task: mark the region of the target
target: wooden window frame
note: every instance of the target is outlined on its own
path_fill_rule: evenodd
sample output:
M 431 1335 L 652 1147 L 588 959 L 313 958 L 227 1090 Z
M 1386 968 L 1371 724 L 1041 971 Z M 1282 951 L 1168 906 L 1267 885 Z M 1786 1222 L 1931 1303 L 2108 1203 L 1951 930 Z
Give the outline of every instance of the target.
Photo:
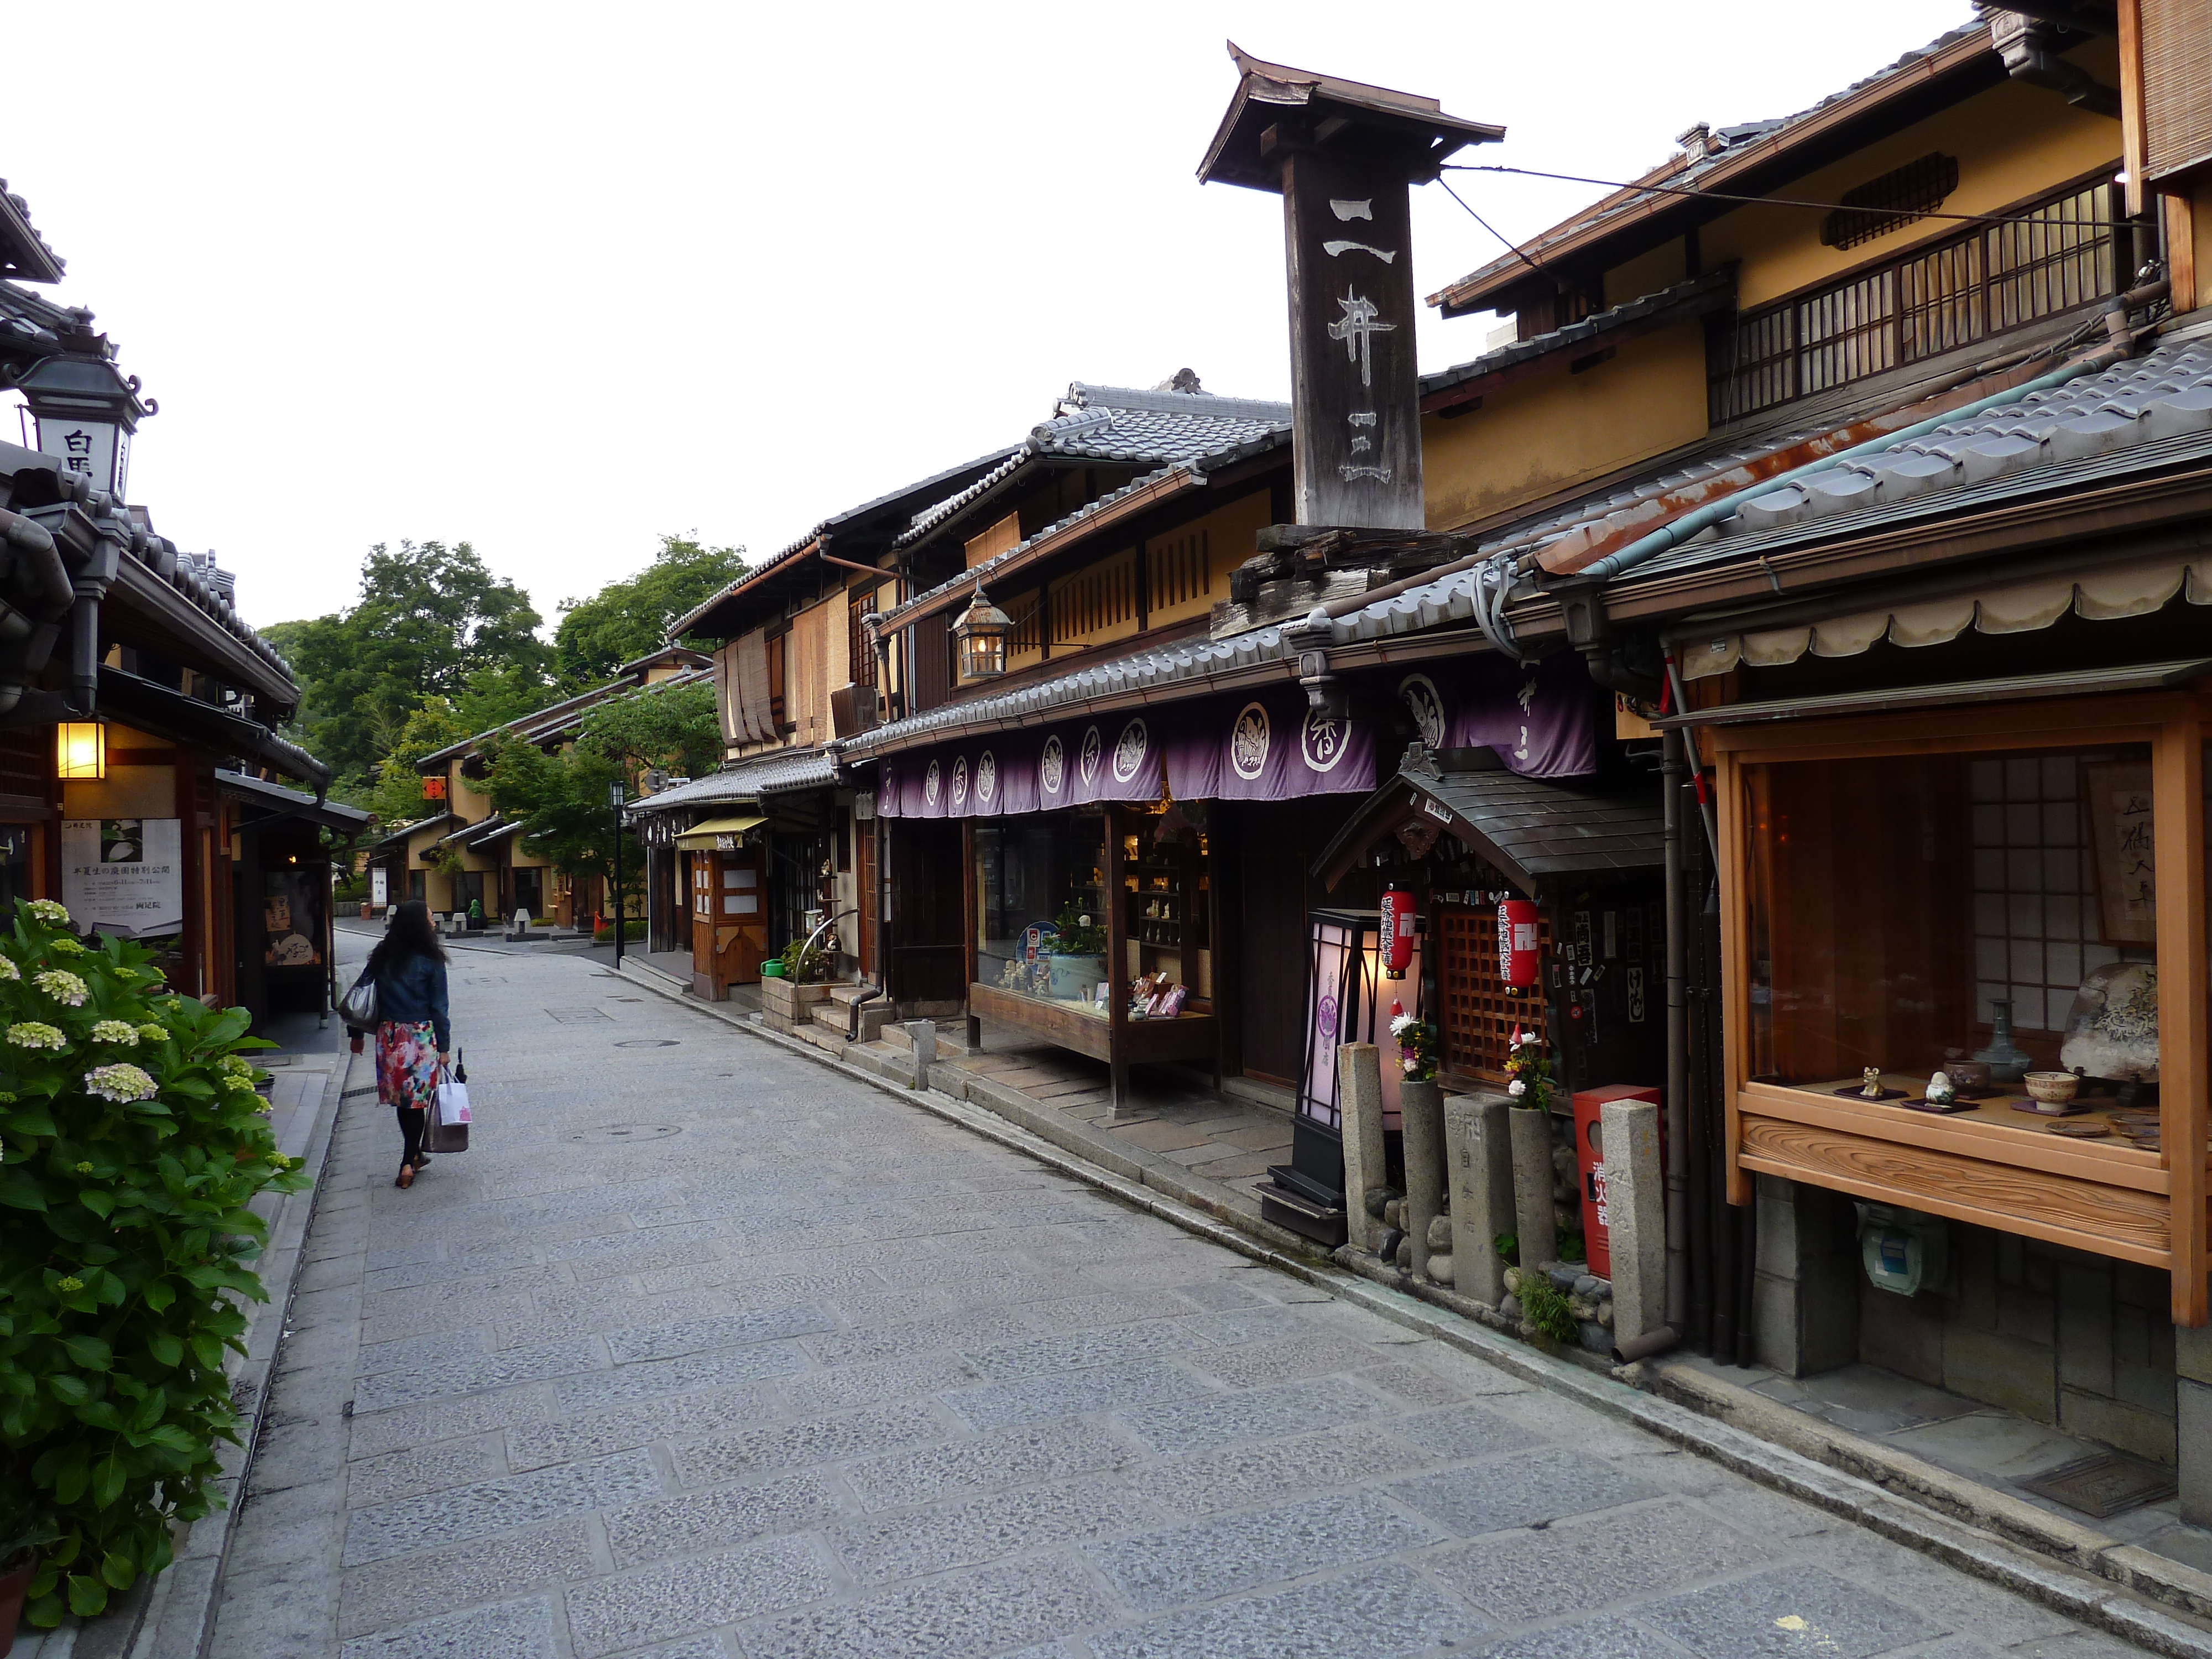
M 2198 1328 L 2207 1323 L 2208 1054 L 2204 742 L 2212 725 L 2212 699 L 2185 692 L 2128 695 L 1705 730 L 1701 739 L 1716 761 L 1720 836 L 1727 1184 L 1731 1204 L 1751 1202 L 1754 1174 L 1768 1174 L 2168 1270 L 2175 1324 Z M 2154 844 L 2160 886 L 2158 921 L 2161 1152 L 2061 1140 L 2032 1129 L 1917 1115 L 1749 1079 L 1750 931 L 1747 876 L 1750 850 L 1743 769 L 1752 764 L 2124 744 L 2150 746 Z

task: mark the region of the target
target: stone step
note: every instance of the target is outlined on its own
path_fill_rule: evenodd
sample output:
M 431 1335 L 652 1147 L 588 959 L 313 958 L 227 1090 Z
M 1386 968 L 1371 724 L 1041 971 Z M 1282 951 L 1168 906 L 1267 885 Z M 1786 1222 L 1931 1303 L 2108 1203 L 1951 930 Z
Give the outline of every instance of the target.
M 814 1006 L 811 1017 L 815 1024 L 843 1038 L 850 1025 L 853 1012 L 848 1002 L 838 1000 L 834 994 L 831 999 Z M 874 1041 L 883 1034 L 895 1011 L 890 1004 L 880 1001 L 864 1005 L 859 1011 L 858 1040 L 863 1042 Z
M 965 1039 L 965 1019 L 938 1020 L 937 1053 L 940 1059 L 964 1056 L 969 1053 Z M 901 1022 L 893 1021 L 885 1024 L 882 1030 L 882 1039 L 905 1054 L 912 1051 L 911 1038 Z
M 863 996 L 872 994 L 876 988 L 864 982 L 859 983 L 834 985 L 830 988 L 830 1001 L 848 1006 Z

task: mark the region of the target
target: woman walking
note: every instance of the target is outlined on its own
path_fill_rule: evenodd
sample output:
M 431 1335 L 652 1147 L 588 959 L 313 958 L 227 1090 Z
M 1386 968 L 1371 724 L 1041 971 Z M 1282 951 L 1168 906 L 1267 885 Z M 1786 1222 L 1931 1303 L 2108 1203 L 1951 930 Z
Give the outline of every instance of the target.
M 424 901 L 410 899 L 394 908 L 385 935 L 369 956 L 366 971 L 377 990 L 376 1073 L 380 1101 L 395 1108 L 403 1139 L 403 1159 L 394 1184 L 407 1188 L 429 1158 L 423 1149 L 428 1109 L 434 1104 L 439 1076 L 451 1048 L 446 957 Z

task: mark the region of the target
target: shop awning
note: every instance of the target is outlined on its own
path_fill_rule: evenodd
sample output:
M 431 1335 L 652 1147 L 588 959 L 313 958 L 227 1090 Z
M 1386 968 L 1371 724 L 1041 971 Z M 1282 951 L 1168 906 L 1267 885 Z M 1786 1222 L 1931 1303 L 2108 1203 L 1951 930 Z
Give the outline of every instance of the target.
M 219 768 L 215 774 L 218 787 L 226 793 L 264 810 L 261 823 L 285 817 L 298 817 L 351 838 L 370 824 L 373 815 L 366 811 L 325 799 L 233 770 Z
M 675 844 L 679 850 L 695 851 L 733 850 L 738 837 L 767 822 L 764 814 L 754 813 L 710 819 L 696 824 L 676 838 Z
M 1559 882 L 1659 868 L 1664 859 L 1663 817 L 1657 793 L 1632 795 L 1518 775 L 1499 765 L 1492 769 L 1452 771 L 1402 770 L 1364 802 L 1315 863 L 1314 874 L 1331 887 L 1385 841 L 1409 844 L 1449 832 L 1523 892 L 1534 897 Z
M 1878 688 L 1799 698 L 1728 704 L 1652 720 L 1656 727 L 1705 726 L 1808 719 L 1914 708 L 2169 689 L 2212 674 L 2212 659 L 2196 659 L 1920 686 Z
M 2180 597 L 2191 605 L 2212 606 L 2212 559 L 2172 559 L 2021 580 L 1994 580 L 1985 586 L 1948 596 L 1868 608 L 1793 627 L 1731 632 L 1717 627 L 1709 636 L 1693 635 L 1686 626 L 1674 630 L 1676 657 L 1685 680 L 1718 675 L 1739 665 L 1768 667 L 1790 665 L 1805 655 L 1842 657 L 1862 654 L 1883 640 L 1907 648 L 1948 643 L 1971 627 L 1984 634 L 2005 635 L 2046 629 L 2070 612 L 2089 620 L 2114 620 L 2150 614 Z

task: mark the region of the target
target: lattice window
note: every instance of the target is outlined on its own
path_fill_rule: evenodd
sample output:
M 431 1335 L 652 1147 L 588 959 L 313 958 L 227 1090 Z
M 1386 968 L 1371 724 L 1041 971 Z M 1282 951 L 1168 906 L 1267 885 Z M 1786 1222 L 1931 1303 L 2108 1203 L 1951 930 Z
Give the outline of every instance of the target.
M 1203 527 L 1192 529 L 1174 538 L 1149 542 L 1146 548 L 1149 582 L 1149 611 L 1155 617 L 1211 597 L 1211 568 L 1206 532 Z
M 1840 249 L 1850 248 L 1921 219 L 1941 204 L 1959 185 L 1959 165 L 1955 157 L 1932 152 L 1844 193 L 1844 207 L 1828 215 L 1822 223 L 1820 239 L 1824 245 Z
M 872 688 L 878 684 L 877 657 L 863 618 L 878 611 L 879 587 L 852 598 L 848 604 L 848 672 L 852 681 Z
M 1051 637 L 1054 645 L 1086 642 L 1092 637 L 1134 621 L 1137 611 L 1136 569 L 1133 550 L 1104 561 L 1053 586 L 1050 599 Z
M 1446 905 L 1440 908 L 1439 1025 L 1446 1073 L 1501 1084 L 1505 1081 L 1504 1065 L 1511 1033 L 1516 1026 L 1544 1035 L 1546 1007 L 1539 990 L 1516 994 L 1504 984 L 1498 974 L 1495 908 Z M 1539 945 L 1547 956 L 1551 941 L 1550 919 L 1540 912 Z
M 2115 189 L 2102 180 L 2019 210 L 2014 222 L 1974 228 L 1907 258 L 1737 319 L 1711 334 L 1709 360 L 1709 418 L 1716 426 L 2090 304 L 2118 290 Z

